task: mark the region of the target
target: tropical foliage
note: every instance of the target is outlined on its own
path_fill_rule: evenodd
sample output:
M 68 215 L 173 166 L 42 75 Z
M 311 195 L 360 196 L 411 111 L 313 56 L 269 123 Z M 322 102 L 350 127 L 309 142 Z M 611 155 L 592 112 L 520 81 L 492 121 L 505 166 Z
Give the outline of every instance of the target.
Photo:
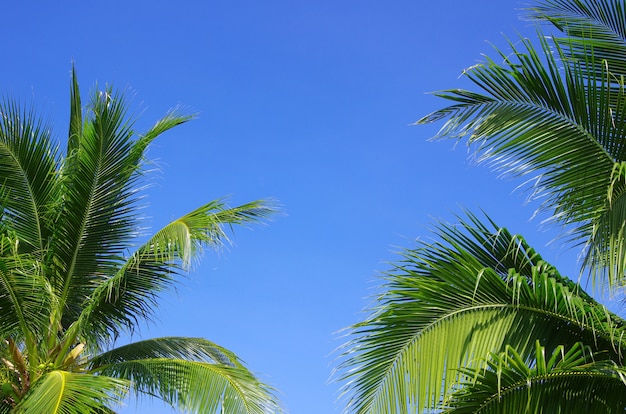
M 128 392 L 160 398 L 177 409 L 194 412 L 265 413 L 279 410 L 273 390 L 256 378 L 233 353 L 205 339 L 172 337 L 150 339 L 115 347 L 117 337 L 130 335 L 139 322 L 153 319 L 160 293 L 173 286 L 202 249 L 216 247 L 228 239 L 223 226 L 260 222 L 275 211 L 270 202 L 257 201 L 229 209 L 221 200 L 211 202 L 170 223 L 149 238 L 139 232 L 142 182 L 146 171 L 145 150 L 159 135 L 193 117 L 173 110 L 142 135 L 135 132 L 122 95 L 110 88 L 92 95 L 89 105 L 83 108 L 76 76 L 72 74 L 69 136 L 64 157 L 53 140 L 48 125 L 13 101 L 0 104 L 0 338 L 0 413 L 110 413 Z
M 613 314 L 545 260 L 522 238 L 484 218 L 468 213 L 455 224 L 437 224 L 434 241 L 405 250 L 402 259 L 385 275 L 383 289 L 368 319 L 351 327 L 351 338 L 344 348 L 339 371 L 348 410 L 360 413 L 418 412 L 493 413 L 532 412 L 561 413 L 622 412 L 626 409 L 626 321 Z M 497 57 L 465 70 L 465 76 L 477 87 L 478 92 L 456 89 L 436 93 L 451 104 L 417 121 L 421 124 L 445 120 L 437 138 L 466 139 L 479 160 L 510 176 L 525 176 L 534 197 L 542 200 L 540 207 L 563 232 L 563 241 L 583 251 L 582 269 L 599 285 L 618 293 L 626 283 L 626 7 L 622 0 L 540 0 L 527 13 L 538 25 L 538 42 L 523 38 L 509 44 L 510 50 L 496 50 Z

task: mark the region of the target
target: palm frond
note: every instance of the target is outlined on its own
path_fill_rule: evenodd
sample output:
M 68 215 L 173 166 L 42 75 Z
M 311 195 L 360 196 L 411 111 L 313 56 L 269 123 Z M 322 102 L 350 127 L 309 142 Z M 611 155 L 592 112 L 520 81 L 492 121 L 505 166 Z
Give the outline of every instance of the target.
M 130 123 L 125 118 L 126 108 L 121 96 L 115 94 L 110 88 L 92 97 L 90 112 L 84 123 L 82 134 L 76 138 L 77 149 L 67 156 L 63 171 L 65 198 L 63 213 L 59 219 L 55 250 L 62 272 L 54 283 L 63 304 L 68 307 L 64 315 L 66 321 L 73 320 L 79 314 L 81 305 L 95 281 L 107 274 L 113 274 L 119 267 L 119 257 L 130 242 L 130 238 L 136 234 L 136 192 L 134 188 L 135 180 L 131 174 L 137 169 L 129 160 L 128 155 L 132 147 Z
M 194 412 L 216 413 L 220 412 L 237 413 L 273 413 L 281 411 L 271 388 L 261 382 L 237 359 L 233 353 L 206 340 L 195 338 L 159 338 L 131 344 L 118 348 L 101 355 L 92 361 L 93 371 L 106 375 L 131 380 L 133 390 L 139 394 L 158 397 L 177 408 Z
M 624 348 L 622 341 L 625 323 L 581 291 L 575 283 L 561 276 L 518 236 L 511 235 L 505 228 L 482 226 L 473 215 L 458 226 L 439 225 L 439 240 L 404 252 L 404 261 L 396 265 L 393 271 L 386 275 L 386 283 L 372 315 L 365 322 L 352 326 L 352 338 L 345 346 L 339 373 L 349 410 L 360 413 L 417 412 L 437 408 L 447 393 L 456 389 L 461 378 L 457 368 L 481 366 L 480 358 L 492 352 L 500 352 L 509 344 L 525 356 L 532 351 L 537 338 L 550 350 L 563 343 L 583 342 L 606 352 L 614 360 L 619 361 Z
M 568 56 L 575 60 L 588 63 L 592 66 L 607 65 L 616 76 L 626 75 L 626 9 L 624 3 L 619 0 L 605 0 L 601 1 L 585 0 L 540 0 L 535 7 L 530 8 L 530 18 L 550 22 L 555 28 L 564 33 L 566 37 L 557 37 L 557 42 L 565 49 Z
M 537 341 L 535 353 L 530 360 L 522 357 L 514 348 L 509 346 L 500 354 L 492 354 L 487 361 L 486 367 L 479 370 L 462 370 L 466 376 L 461 388 L 450 396 L 445 412 L 458 414 L 471 413 L 531 412 L 570 413 L 623 413 L 626 408 L 626 379 L 624 368 L 604 359 L 604 355 L 594 355 L 591 349 L 578 342 L 567 348 L 559 346 L 550 354 Z
M 610 200 L 618 200 L 608 192 L 612 185 L 614 167 L 626 157 L 626 147 L 622 138 L 626 132 L 626 119 L 621 115 L 626 109 L 626 93 L 623 82 L 616 84 L 610 67 L 602 66 L 589 69 L 582 62 L 569 60 L 559 44 L 549 44 L 547 39 L 542 38 L 539 50 L 527 40 L 522 40 L 523 49 L 511 44 L 512 56 L 499 52 L 503 63 L 499 64 L 488 58 L 486 63 L 472 67 L 465 73 L 485 94 L 454 90 L 436 94 L 455 103 L 420 119 L 417 123 L 427 123 L 447 119 L 437 137 L 468 137 L 468 145 L 474 146 L 479 162 L 486 162 L 506 174 L 521 176 L 530 174 L 534 177 L 527 181 L 533 191 L 532 198 L 545 198 L 540 208 L 549 212 L 553 220 L 572 229 L 570 241 L 583 245 L 590 243 L 586 249 L 594 255 L 586 263 L 609 263 L 608 257 L 609 247 L 624 245 L 623 235 L 600 232 L 609 228 L 605 223 L 614 208 Z M 623 278 L 626 262 L 622 261 L 607 269 L 609 280 Z
M 101 375 L 76 374 L 63 371 L 52 371 L 45 375 L 17 406 L 14 412 L 19 413 L 79 414 L 109 412 L 108 407 L 119 402 L 127 392 L 128 386 L 128 381 L 122 379 L 106 377 Z
M 48 311 L 56 305 L 49 282 L 37 262 L 28 255 L 22 255 L 18 253 L 18 242 L 0 233 L 0 312 L 2 316 L 0 320 L 0 338 L 14 337 L 19 340 L 39 334 L 48 324 Z
M 150 241 L 150 252 L 155 254 L 164 262 L 180 261 L 183 268 L 189 268 L 194 258 L 204 248 L 218 248 L 230 241 L 224 227 L 228 227 L 231 231 L 235 225 L 244 225 L 250 223 L 259 223 L 277 213 L 277 209 L 270 200 L 258 200 L 233 208 L 227 206 L 223 200 L 215 200 L 174 221 L 156 233 Z
M 83 110 L 81 102 L 80 91 L 76 71 L 74 67 L 72 67 L 72 78 L 70 90 L 70 116 L 67 151 L 67 155 L 71 155 L 80 148 L 80 141 L 83 131 L 83 121 L 82 112 Z
M 113 277 L 102 281 L 91 294 L 88 302 L 84 303 L 81 315 L 77 323 L 84 327 L 80 331 L 99 338 L 99 342 L 106 341 L 109 335 L 114 335 L 123 327 L 130 329 L 140 320 L 151 319 L 160 293 L 173 285 L 176 277 L 189 268 L 194 258 L 205 248 L 219 248 L 228 238 L 224 227 L 252 223 L 258 223 L 276 213 L 277 209 L 268 201 L 261 200 L 230 208 L 220 200 L 211 202 L 172 222 L 160 230 L 131 256 L 122 268 Z
M 22 250 L 41 252 L 50 234 L 54 211 L 49 211 L 54 205 L 58 183 L 56 175 L 57 161 L 57 149 L 51 145 L 50 127 L 35 117 L 34 112 L 23 109 L 17 102 L 8 100 L 0 103 L 0 181 L 2 185 L 0 192 L 2 219 L 11 223 L 12 229 L 20 239 Z
M 235 366 L 242 366 L 242 364 L 234 353 L 214 343 L 203 338 L 175 337 L 163 337 L 139 341 L 126 345 L 117 347 L 109 351 L 100 354 L 90 360 L 90 369 L 97 369 L 102 366 L 130 360 L 157 358 L 180 359 L 196 361 L 209 361 L 221 364 Z

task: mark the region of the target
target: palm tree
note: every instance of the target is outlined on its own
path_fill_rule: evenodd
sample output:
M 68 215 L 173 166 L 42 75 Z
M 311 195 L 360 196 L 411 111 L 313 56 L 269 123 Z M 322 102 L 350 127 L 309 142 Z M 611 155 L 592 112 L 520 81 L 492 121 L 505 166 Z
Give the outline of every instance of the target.
M 211 202 L 170 223 L 137 247 L 139 220 L 140 181 L 145 171 L 144 151 L 157 136 L 193 118 L 173 110 L 142 135 L 134 132 L 122 94 L 109 88 L 92 96 L 89 106 L 82 108 L 76 74 L 72 71 L 70 124 L 66 155 L 62 157 L 47 127 L 31 112 L 10 101 L 0 104 L 0 283 L 0 413 L 110 413 L 129 391 L 158 398 L 180 410 L 207 413 L 275 413 L 279 407 L 272 389 L 257 379 L 233 353 L 205 339 L 173 337 L 148 339 L 114 348 L 117 337 L 130 334 L 139 322 L 152 319 L 161 292 L 175 284 L 200 249 L 217 247 L 228 238 L 222 226 L 259 222 L 276 211 L 270 203 L 261 200 L 230 209 L 221 200 Z
M 612 313 L 545 261 L 522 237 L 468 212 L 457 224 L 436 224 L 435 240 L 404 251 L 403 258 L 388 274 L 369 318 L 351 327 L 352 337 L 345 346 L 338 372 L 349 411 L 365 413 L 453 412 L 457 413 L 566 412 L 623 412 L 626 408 L 626 321 Z M 568 244 L 583 250 L 582 270 L 598 285 L 619 293 L 626 281 L 626 7 L 622 0 L 540 0 L 530 11 L 531 18 L 556 30 L 557 35 L 543 36 L 540 27 L 538 44 L 523 38 L 510 44 L 511 52 L 496 51 L 499 57 L 468 69 L 465 74 L 481 92 L 455 89 L 436 93 L 452 104 L 419 120 L 420 124 L 446 120 L 437 138 L 465 138 L 481 160 L 512 176 L 531 176 L 527 182 L 536 197 L 543 199 L 540 208 L 549 213 Z

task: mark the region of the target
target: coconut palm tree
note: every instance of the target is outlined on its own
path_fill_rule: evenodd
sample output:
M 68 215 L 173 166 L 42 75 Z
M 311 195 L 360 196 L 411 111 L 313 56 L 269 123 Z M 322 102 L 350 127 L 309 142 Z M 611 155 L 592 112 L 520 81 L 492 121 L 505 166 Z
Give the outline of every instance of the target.
M 352 336 L 345 348 L 338 372 L 349 411 L 362 413 L 457 412 L 503 413 L 518 412 L 623 412 L 626 408 L 626 322 L 609 311 L 546 261 L 520 237 L 490 221 L 469 213 L 456 224 L 437 224 L 434 241 L 405 250 L 403 257 L 385 277 L 384 287 L 368 319 L 351 327 Z M 510 51 L 496 50 L 498 56 L 464 71 L 480 92 L 455 89 L 436 93 L 451 104 L 419 120 L 420 124 L 446 120 L 437 138 L 466 139 L 480 160 L 509 175 L 532 177 L 526 181 L 555 225 L 565 230 L 563 241 L 584 251 L 582 268 L 598 286 L 620 292 L 626 280 L 626 6 L 622 0 L 539 0 L 528 15 L 540 24 L 538 43 L 524 38 L 510 44 Z M 544 37 L 541 27 L 548 25 L 550 34 Z
M 213 201 L 168 224 L 148 239 L 138 232 L 141 180 L 145 171 L 145 149 L 160 135 L 192 117 L 173 110 L 142 135 L 133 130 L 123 95 L 110 88 L 92 95 L 89 105 L 83 108 L 75 72 L 72 73 L 70 126 L 66 152 L 62 157 L 48 127 L 31 112 L 8 100 L 0 105 L 0 406 L 0 413 L 110 413 L 127 393 L 157 397 L 179 410 L 195 412 L 265 413 L 279 410 L 273 390 L 255 377 L 233 353 L 205 339 L 173 337 L 148 339 L 115 348 L 117 337 L 130 334 L 139 322 L 153 319 L 160 293 L 174 285 L 200 249 L 216 247 L 228 239 L 223 226 L 260 222 L 275 211 L 270 202 L 257 201 L 230 209 L 221 201 Z

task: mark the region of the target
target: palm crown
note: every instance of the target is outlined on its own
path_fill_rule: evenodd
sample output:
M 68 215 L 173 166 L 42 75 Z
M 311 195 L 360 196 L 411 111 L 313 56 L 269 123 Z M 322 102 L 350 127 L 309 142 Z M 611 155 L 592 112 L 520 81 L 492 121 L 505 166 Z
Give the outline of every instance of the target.
M 626 407 L 626 371 L 623 358 L 626 351 L 626 322 L 599 303 L 545 260 L 520 237 L 490 221 L 469 213 L 456 224 L 437 224 L 434 242 L 424 242 L 404 252 L 403 257 L 385 277 L 383 289 L 368 319 L 351 327 L 352 339 L 345 345 L 338 376 L 343 383 L 348 410 L 361 413 L 418 412 L 493 413 L 534 412 L 558 413 L 623 412 Z M 497 51 L 498 57 L 467 69 L 464 73 L 481 92 L 455 89 L 436 93 L 451 104 L 421 119 L 418 124 L 446 120 L 438 138 L 465 138 L 482 160 L 511 175 L 533 177 L 527 181 L 544 209 L 564 232 L 565 240 L 584 250 L 583 268 L 597 281 L 614 290 L 622 289 L 626 278 L 626 95 L 626 8 L 621 0 L 540 0 L 530 11 L 530 17 L 548 25 L 562 35 L 539 37 L 538 45 L 525 38 L 510 44 L 511 52 Z
M 83 109 L 76 76 L 72 74 L 70 124 L 66 154 L 62 157 L 53 142 L 48 128 L 32 113 L 9 101 L 0 106 L 0 291 L 0 412 L 83 413 L 108 412 L 129 390 L 157 397 L 180 409 L 200 412 L 267 413 L 279 409 L 272 389 L 258 380 L 233 353 L 205 339 L 169 337 L 145 340 L 114 348 L 114 341 L 120 334 L 132 332 L 137 323 L 151 318 L 161 292 L 175 283 L 178 276 L 187 270 L 191 260 L 200 249 L 218 246 L 226 237 L 222 226 L 260 221 L 276 211 L 267 201 L 257 201 L 230 209 L 221 201 L 213 201 L 170 223 L 137 247 L 139 219 L 138 212 L 145 151 L 152 141 L 166 131 L 189 120 L 191 116 L 172 111 L 142 135 L 133 131 L 122 95 L 109 88 L 92 96 L 88 106 Z

